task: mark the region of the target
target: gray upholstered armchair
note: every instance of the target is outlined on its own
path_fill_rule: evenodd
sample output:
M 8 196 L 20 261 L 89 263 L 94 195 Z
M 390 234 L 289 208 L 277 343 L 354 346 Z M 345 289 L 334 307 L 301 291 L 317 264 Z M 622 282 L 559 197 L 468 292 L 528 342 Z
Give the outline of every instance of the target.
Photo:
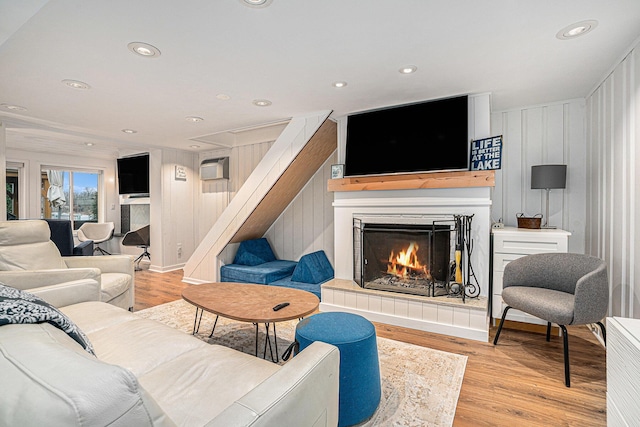
M 513 308 L 547 321 L 547 331 L 546 340 L 550 340 L 551 323 L 557 324 L 562 330 L 564 347 L 565 385 L 569 388 L 570 382 L 568 337 L 566 325 L 577 325 L 594 323 L 598 324 L 602 332 L 602 336 L 606 343 L 605 327 L 601 321 L 607 314 L 609 293 L 607 266 L 603 260 L 587 255 L 571 253 L 543 253 L 522 257 L 507 264 L 504 271 L 502 297 L 507 306 L 504 310 L 501 321 L 494 339 L 494 345 L 497 344 L 508 310 Z
M 44 292 L 49 287 L 68 286 L 73 292 L 75 288 L 64 284 L 77 281 L 92 280 L 98 283 L 100 291 L 100 300 L 133 311 L 135 283 L 133 257 L 126 255 L 94 256 L 76 256 L 62 257 L 57 247 L 50 239 L 50 228 L 44 220 L 20 220 L 18 221 L 0 221 L 0 283 L 31 292 L 40 291 L 40 296 L 46 300 Z

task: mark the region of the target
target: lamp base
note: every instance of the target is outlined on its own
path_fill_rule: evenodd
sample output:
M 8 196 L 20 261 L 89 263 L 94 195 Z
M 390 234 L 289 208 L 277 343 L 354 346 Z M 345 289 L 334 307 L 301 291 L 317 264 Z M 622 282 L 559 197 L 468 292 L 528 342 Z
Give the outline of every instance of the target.
M 555 229 L 559 228 L 556 226 L 545 225 L 541 226 L 541 229 Z

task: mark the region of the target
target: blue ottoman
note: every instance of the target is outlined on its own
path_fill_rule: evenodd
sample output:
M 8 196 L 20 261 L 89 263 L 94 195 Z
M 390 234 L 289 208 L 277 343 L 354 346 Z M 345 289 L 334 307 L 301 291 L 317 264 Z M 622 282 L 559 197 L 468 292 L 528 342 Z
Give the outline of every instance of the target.
M 301 351 L 315 341 L 320 341 L 335 345 L 340 350 L 339 410 L 339 427 L 355 425 L 367 420 L 373 415 L 379 404 L 381 396 L 381 386 L 376 334 L 373 324 L 362 316 L 343 312 L 327 312 L 313 315 L 304 319 L 297 324 L 295 337 L 299 344 Z

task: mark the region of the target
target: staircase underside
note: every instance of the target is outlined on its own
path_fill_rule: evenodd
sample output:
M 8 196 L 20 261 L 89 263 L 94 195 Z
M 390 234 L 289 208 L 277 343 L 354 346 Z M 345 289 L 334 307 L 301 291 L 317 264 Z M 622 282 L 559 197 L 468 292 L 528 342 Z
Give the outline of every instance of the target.
M 337 124 L 330 120 L 326 120 L 291 163 L 257 206 L 240 227 L 229 243 L 236 243 L 246 240 L 262 237 L 322 165 L 337 148 Z
M 337 148 L 337 124 L 328 118 L 331 111 L 324 111 L 313 115 L 293 118 L 282 132 L 225 209 L 196 249 L 184 267 L 184 281 L 191 283 L 201 283 L 218 281 L 222 253 L 229 244 L 262 237 L 293 201 Z

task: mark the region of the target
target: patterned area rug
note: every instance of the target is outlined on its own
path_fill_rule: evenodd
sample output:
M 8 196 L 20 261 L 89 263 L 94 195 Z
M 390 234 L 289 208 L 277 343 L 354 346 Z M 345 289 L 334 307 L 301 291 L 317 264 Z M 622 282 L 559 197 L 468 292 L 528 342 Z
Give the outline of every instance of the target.
M 371 419 L 361 425 L 362 427 L 415 426 L 452 426 L 467 359 L 466 356 L 449 353 L 379 337 L 377 339 L 381 372 L 382 390 L 381 403 Z M 204 313 L 197 336 L 201 340 L 213 344 L 219 344 L 251 354 L 255 354 L 255 327 L 249 323 L 238 322 L 220 317 L 217 323 L 213 337 L 209 338 L 215 319 L 214 315 Z M 169 303 L 136 312 L 139 316 L 159 321 L 187 333 L 192 333 L 194 324 L 195 307 L 182 300 Z M 281 356 L 294 338 L 296 321 L 277 323 L 277 353 Z M 260 325 L 258 340 L 259 344 L 258 352 L 261 357 L 265 351 L 264 325 Z M 267 357 L 270 361 L 269 351 L 267 346 Z M 279 364 L 287 363 L 280 358 Z

